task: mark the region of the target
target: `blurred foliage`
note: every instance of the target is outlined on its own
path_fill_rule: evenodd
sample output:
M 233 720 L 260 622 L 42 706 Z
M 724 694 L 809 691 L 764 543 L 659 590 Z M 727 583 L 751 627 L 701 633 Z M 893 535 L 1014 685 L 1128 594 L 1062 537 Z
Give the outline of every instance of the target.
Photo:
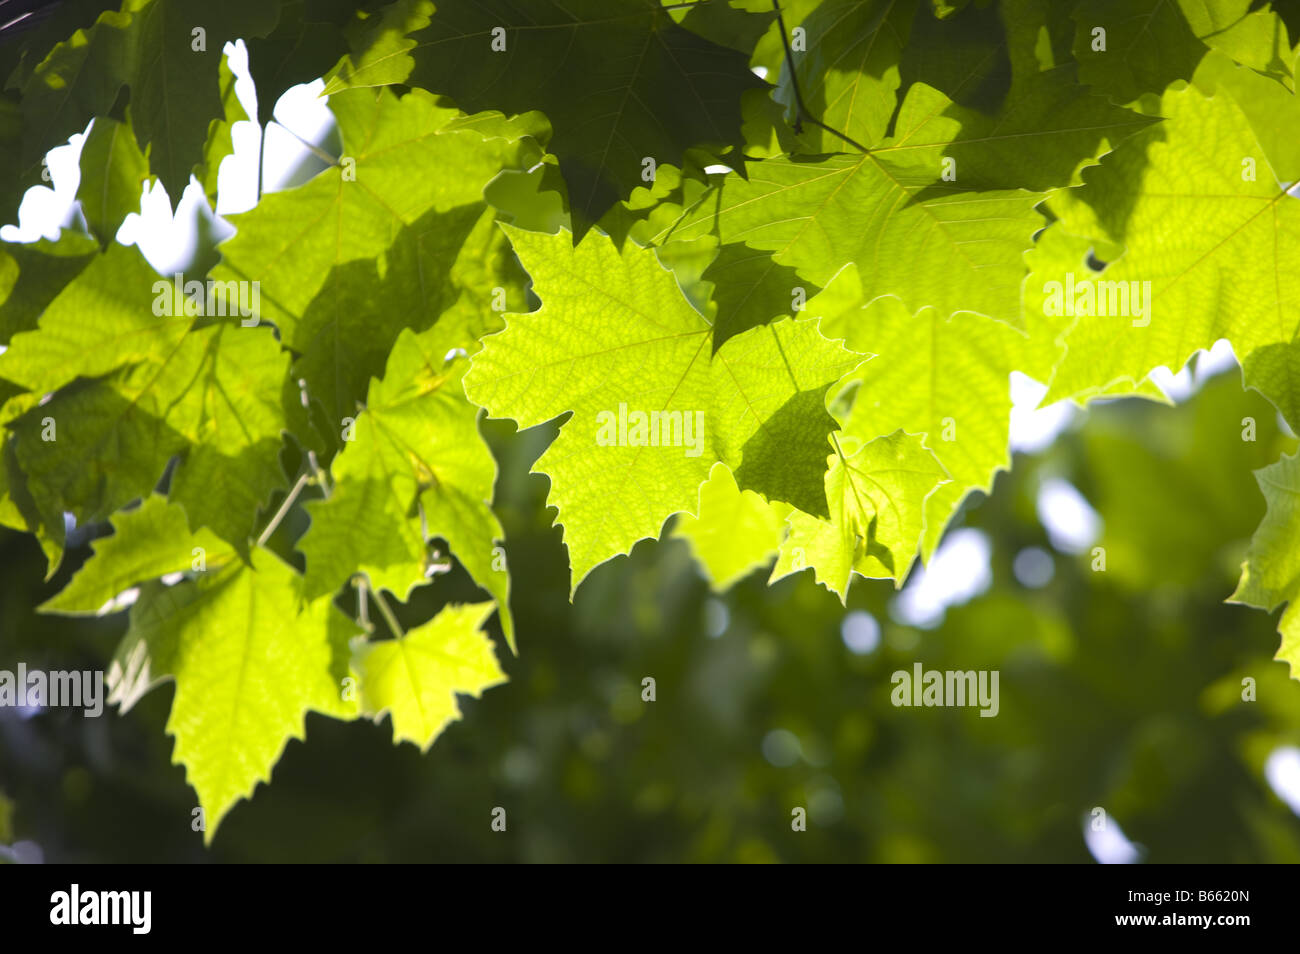
M 882 625 L 877 648 L 854 653 L 840 634 L 846 610 L 805 571 L 766 588 L 766 569 L 755 570 L 722 596 L 712 596 L 683 539 L 647 542 L 594 572 L 569 604 L 563 545 L 544 505 L 546 480 L 527 471 L 551 435 L 549 425 L 519 434 L 495 421 L 483 427 L 503 465 L 496 495 L 511 558 L 520 657 L 497 650 L 511 681 L 465 703 L 466 712 L 423 757 L 414 745 L 390 746 L 388 726 L 309 717 L 307 743 L 291 742 L 269 786 L 232 812 L 210 851 L 191 827 L 194 799 L 162 730 L 172 689 L 153 692 L 125 717 L 0 710 L 0 795 L 14 801 L 11 838 L 36 841 L 48 861 L 945 861 L 1089 861 L 1084 821 L 1101 805 L 1152 862 L 1300 862 L 1300 821 L 1267 786 L 1262 764 L 1278 745 L 1300 745 L 1300 689 L 1277 661 L 1274 622 L 1261 611 L 1227 604 L 1251 533 L 1265 510 L 1251 471 L 1294 449 L 1271 408 L 1233 373 L 1212 378 L 1200 393 L 1177 408 L 1135 399 L 1092 405 L 1084 421 L 1041 454 L 1025 457 L 957 521 L 987 534 L 992 550 L 992 586 L 926 631 L 893 620 L 889 582 L 855 581 L 847 609 L 870 612 Z M 125 613 L 89 621 L 39 616 L 30 609 L 58 591 L 88 553 L 94 529 L 74 531 L 77 548 L 49 582 L 34 538 L 6 531 L 0 542 L 0 667 L 102 668 L 125 627 Z M 927 669 L 999 669 L 1000 713 L 983 719 L 974 708 L 894 708 L 889 674 L 921 661 Z M 1092 571 L 1093 556 L 1053 552 L 1036 514 L 1037 488 L 1052 476 L 1072 481 L 1104 519 L 1105 572 Z M 458 570 L 415 593 L 397 613 L 405 625 L 425 620 L 444 602 L 474 599 L 474 585 Z M 1012 564 L 1026 546 L 1050 551 L 1054 576 L 1038 589 L 1018 583 Z M 807 831 L 790 828 L 794 807 L 807 808 Z M 656 701 L 642 702 L 642 679 L 656 679 Z M 492 831 L 492 810 L 506 809 L 507 831 Z M 1256 680 L 1257 702 L 1241 700 L 1245 677 Z M 1257 421 L 1256 441 L 1241 440 L 1246 416 Z

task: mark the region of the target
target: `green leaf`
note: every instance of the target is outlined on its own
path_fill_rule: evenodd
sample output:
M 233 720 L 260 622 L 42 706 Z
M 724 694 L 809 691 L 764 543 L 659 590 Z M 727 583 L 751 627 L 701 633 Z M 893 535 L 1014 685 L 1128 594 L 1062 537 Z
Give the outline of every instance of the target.
M 31 186 L 41 184 L 42 159 L 31 160 L 25 157 L 22 144 L 23 138 L 23 114 L 18 97 L 0 90 L 0 224 L 16 223 L 20 205 L 25 194 Z
M 0 376 L 35 392 L 52 392 L 79 377 L 94 378 L 173 350 L 188 333 L 195 320 L 172 308 L 172 281 L 163 282 L 162 304 L 168 306 L 164 314 L 154 314 L 155 284 L 161 280 L 136 247 L 113 244 L 96 257 L 49 303 L 40 317 L 39 328 L 14 335 L 8 352 L 0 356 Z M 96 314 L 96 322 L 84 321 L 87 314 Z
M 148 160 L 140 151 L 130 126 L 107 117 L 98 117 L 84 143 L 80 158 L 81 179 L 77 196 L 91 231 L 98 236 L 102 248 L 113 241 L 120 226 L 128 214 L 141 211 L 142 185 L 149 176 Z
M 620 255 L 606 236 L 589 235 L 575 248 L 566 233 L 552 236 L 506 228 L 543 304 L 538 312 L 506 315 L 507 330 L 486 340 L 466 378 L 466 394 L 494 417 L 510 417 L 526 428 L 574 412 L 534 468 L 551 477 L 550 503 L 557 508 L 569 552 L 574 590 L 594 566 L 631 549 L 638 539 L 658 536 L 665 520 L 674 512 L 695 510 L 700 485 L 719 459 L 732 468 L 740 487 L 814 511 L 820 510 L 825 436 L 834 425 L 824 407 L 825 389 L 861 359 L 820 335 L 815 322 L 785 321 L 733 337 L 710 358 L 711 325 L 682 295 L 671 273 L 660 265 L 653 251 L 628 244 Z M 651 411 L 657 416 L 651 445 Z
M 484 184 L 503 166 L 522 162 L 527 149 L 501 135 L 521 136 L 523 127 L 461 118 L 422 92 L 398 98 L 386 90 L 355 90 L 332 97 L 350 167 L 327 170 L 298 189 L 266 196 L 252 212 L 232 217 L 240 231 L 220 247 L 224 260 L 212 273 L 220 279 L 259 280 L 263 315 L 278 324 L 282 340 L 298 354 L 292 370 L 324 414 L 321 426 L 333 447 L 346 417 L 354 416 L 371 377 L 381 376 L 390 350 L 403 327 L 422 331 L 438 320 L 448 348 L 477 349 L 477 337 L 501 328 L 499 309 L 524 304 L 523 276 L 481 195 Z M 428 169 L 456 169 L 456 175 L 429 176 Z M 321 242 L 321 229 L 331 237 Z
M 935 16 L 941 19 L 945 19 L 960 11 L 966 7 L 970 0 L 931 0 Z
M 1213 50 L 1223 53 L 1239 64 L 1279 80 L 1289 89 L 1294 91 L 1294 58 L 1286 24 L 1278 13 L 1267 8 L 1251 10 L 1241 16 L 1239 4 L 1227 5 L 1226 12 L 1231 19 L 1230 25 L 1207 34 L 1202 38 Z
M 34 71 L 49 54 L 56 44 L 66 39 L 79 28 L 91 26 L 102 12 L 122 6 L 121 0 L 74 0 L 40 9 L 37 16 L 9 25 L 4 40 L 0 42 L 0 74 L 6 77 L 5 85 L 11 89 L 21 88 Z
M 334 484 L 328 499 L 307 504 L 313 525 L 298 544 L 307 560 L 305 591 L 309 599 L 334 592 L 356 572 L 365 572 L 374 588 L 386 588 L 406 602 L 411 589 L 427 579 L 433 562 L 427 541 L 436 536 L 444 538 L 472 578 L 497 600 L 504 632 L 513 649 L 513 625 L 508 606 L 509 577 L 496 567 L 495 542 L 505 535 L 490 507 L 497 465 L 477 429 L 477 409 L 466 401 L 461 383 L 467 363 L 464 357 L 446 360 L 448 351 L 436 328 L 421 336 L 405 330 L 395 344 L 384 379 L 372 381 L 365 409 L 356 416 L 354 435 L 332 464 Z
M 22 165 L 39 166 L 47 152 L 83 130 L 93 117 L 109 114 L 121 87 L 129 77 L 135 52 L 136 33 L 132 31 L 133 17 L 129 7 L 125 11 L 109 10 L 102 13 L 91 27 L 78 30 L 68 39 L 56 45 L 27 78 L 22 89 Z
M 400 98 L 386 90 L 357 89 L 336 94 L 329 99 L 343 140 L 343 156 L 350 159 L 355 178 L 345 178 L 346 168 L 332 167 L 296 189 L 264 196 L 254 210 L 229 217 L 238 232 L 219 247 L 224 261 L 213 270 L 213 278 L 259 280 L 262 288 L 262 317 L 277 324 L 285 341 L 297 351 L 309 350 L 313 334 L 299 335 L 299 323 L 336 266 L 382 255 L 400 239 L 417 241 L 446 224 L 430 218 L 420 230 L 403 236 L 403 230 L 434 212 L 461 216 L 464 206 L 483 208 L 482 187 L 504 167 L 522 164 L 525 151 L 516 142 L 486 137 L 470 123 L 459 121 L 457 111 L 438 106 L 429 94 L 416 90 Z M 408 249 L 395 254 L 416 256 L 418 250 Z
M 718 45 L 730 47 L 748 55 L 753 52 L 759 40 L 777 18 L 772 5 L 761 0 L 729 0 L 725 3 L 691 3 L 684 5 L 672 2 L 662 4 L 680 25 Z
M 1016 369 L 1044 385 L 1050 381 L 1065 352 L 1064 336 L 1074 324 L 1075 318 L 1057 313 L 1054 307 L 1044 306 L 1052 294 L 1052 282 L 1066 282 L 1066 274 L 1074 274 L 1075 281 L 1099 279 L 1102 269 L 1092 256 L 1094 240 L 1070 234 L 1057 220 L 1038 234 L 1034 247 L 1025 257 L 1030 273 L 1024 284 L 1022 320 L 1027 336 L 1019 345 Z M 1075 399 L 1082 405 L 1090 400 L 1110 396 L 1137 396 L 1169 404 L 1160 388 L 1147 376 L 1135 387 L 1130 383 L 1121 381 Z
M 1207 95 L 1221 89 L 1227 92 L 1242 111 L 1274 171 L 1282 182 L 1293 183 L 1300 180 L 1300 140 L 1293 134 L 1300 122 L 1300 99 L 1294 91 L 1263 76 L 1251 69 L 1237 65 L 1221 53 L 1211 52 L 1202 61 L 1193 80 Z
M 34 535 L 54 576 L 66 549 L 85 564 L 41 608 L 68 632 L 117 626 L 95 618 L 137 598 L 109 674 L 114 700 L 127 708 L 160 679 L 176 680 L 169 726 L 214 833 L 229 809 L 265 779 L 309 712 L 392 719 L 393 738 L 427 750 L 464 702 L 503 679 L 491 611 L 514 650 L 511 596 L 536 630 L 552 627 L 544 590 L 519 592 L 504 555 L 536 586 L 569 573 L 570 599 L 594 568 L 650 539 L 683 539 L 604 570 L 587 599 L 624 598 L 632 626 L 650 632 L 699 582 L 663 576 L 689 553 L 716 590 L 746 578 L 735 611 L 792 610 L 810 633 L 831 632 L 842 614 L 817 605 L 815 580 L 846 601 L 854 575 L 903 583 L 972 496 L 1008 466 L 1009 376 L 1020 371 L 1090 409 L 1088 427 L 1007 477 L 970 520 L 1019 527 L 994 549 L 1007 561 L 1034 540 L 1033 491 L 1042 476 L 1067 475 L 1100 513 L 1112 582 L 1091 588 L 1093 620 L 1128 618 L 1146 589 L 1161 639 L 1169 585 L 1224 597 L 1264 506 L 1239 483 L 1296 443 L 1265 402 L 1300 426 L 1300 138 L 1295 5 L 1249 0 L 715 0 L 686 5 L 665 0 L 62 0 L 34 30 L 0 27 L 0 218 L 12 221 L 48 150 L 87 130 L 79 196 L 89 234 L 0 248 L 0 524 Z M 155 173 L 176 198 L 193 176 L 212 202 L 242 111 L 221 43 L 237 36 L 247 44 L 263 124 L 286 86 L 324 74 L 337 127 L 321 172 L 259 200 L 218 250 L 209 214 L 187 279 L 248 283 L 251 315 L 213 314 L 112 238 Z M 1051 583 L 1011 574 L 948 621 L 956 667 L 994 669 L 1016 642 L 1056 663 L 1075 653 L 1059 600 L 1087 563 L 1059 559 Z M 1282 610 L 1282 659 L 1299 658 L 1300 462 L 1288 456 L 1260 476 L 1268 502 L 1236 598 Z M 1231 376 L 1192 375 L 1199 394 L 1182 410 L 1098 398 L 1160 396 L 1150 374 L 1222 338 L 1230 340 L 1252 394 Z M 1111 318 L 1065 312 L 1054 283 L 1151 282 L 1153 310 Z M 391 640 L 341 614 L 352 589 L 406 601 L 410 633 L 383 607 Z M 749 587 L 804 569 L 814 575 L 763 595 Z M 1217 674 L 1210 693 L 1224 710 L 1236 675 Z M 878 619 L 888 586 L 853 596 Z M 1261 681 L 1260 700 L 1300 707 Z M 1204 651 L 1182 673 L 1204 684 Z M 1144 766 L 1162 729 L 1133 749 Z M 842 650 L 810 641 L 803 661 Z M 1122 638 L 1127 663 L 1151 653 Z
M 341 61 L 328 76 L 324 93 L 328 95 L 356 86 L 380 86 L 403 83 L 411 73 L 415 63 L 409 54 L 416 41 L 409 35 L 427 27 L 435 6 L 430 0 L 397 0 L 372 13 L 361 11 L 346 31 L 352 53 Z
M 1300 427 L 1300 340 L 1293 340 L 1287 342 L 1264 345 L 1249 353 L 1242 363 L 1244 381 L 1269 399 L 1293 429 Z
M 900 63 L 911 29 L 916 0 L 862 3 L 857 0 L 824 0 L 801 24 L 807 49 L 793 51 L 794 75 L 808 110 L 824 124 L 868 147 L 884 139 L 897 105 L 897 95 L 901 83 Z M 808 152 L 821 153 L 846 151 L 845 139 L 810 123 L 800 140 Z M 788 119 L 793 122 L 799 115 L 789 66 L 784 63 L 774 98 L 786 105 Z
M 926 498 L 948 479 L 945 471 L 918 436 L 898 432 L 863 443 L 849 432 L 840 432 L 837 448 L 825 476 L 825 491 L 831 519 L 822 519 L 796 509 L 788 517 L 789 534 L 781 545 L 771 582 L 812 567 L 815 579 L 846 602 L 852 573 L 871 578 L 892 578 L 901 587 L 916 556 L 925 527 L 923 511 Z
M 485 196 L 488 202 L 503 213 L 505 221 L 531 231 L 554 232 L 569 225 L 569 219 L 564 204 L 562 181 L 557 166 L 550 162 L 541 162 L 534 169 L 524 172 L 506 169 L 485 188 Z
M 267 781 L 288 740 L 305 738 L 305 715 L 309 710 L 344 719 L 356 717 L 356 703 L 344 700 L 349 650 L 347 642 L 357 628 L 325 599 L 300 603 L 296 573 L 272 555 L 258 551 L 251 565 L 235 562 L 215 573 L 169 587 L 151 583 L 131 609 L 129 630 L 117 652 L 109 676 L 110 700 L 128 710 L 149 688 L 170 677 L 177 683 L 166 730 L 176 739 L 172 763 L 183 764 L 205 814 L 204 842 L 210 843 L 224 817 L 240 799 L 250 797 L 259 781 Z
M 14 334 L 35 329 L 41 314 L 58 295 L 96 256 L 97 245 L 93 239 L 71 230 L 64 230 L 56 243 L 43 238 L 32 244 L 8 244 L 0 248 L 0 343 L 8 343 Z
M 287 355 L 277 347 L 269 329 L 246 328 L 228 323 L 194 333 L 192 348 L 197 360 L 185 391 L 173 399 L 165 418 L 189 443 L 189 448 L 173 476 L 171 498 L 185 507 L 192 529 L 207 526 L 242 552 L 254 528 L 256 511 L 286 482 L 279 458 L 286 421 L 279 391 L 288 367 Z
M 827 335 L 844 338 L 849 349 L 875 355 L 847 378 L 858 386 L 844 429 L 863 440 L 900 431 L 927 437 L 926 444 L 952 479 L 926 498 L 923 554 L 927 560 L 958 506 L 972 490 L 990 491 L 997 471 L 1009 469 L 1010 372 L 1016 368 L 1026 337 L 1006 325 L 972 313 L 945 316 L 930 308 L 912 314 L 897 298 L 885 297 L 866 302 L 859 292 L 856 311 L 839 311 L 837 318 L 822 320 Z M 861 286 L 855 266 L 849 266 L 831 286 L 847 283 L 846 292 Z M 811 314 L 820 315 L 818 299 L 808 303 Z
M 1071 6 L 1051 0 L 1005 0 L 1000 5 L 1000 12 L 1005 28 L 1007 53 L 1014 84 L 1023 82 L 1034 74 L 1064 68 L 1077 70 L 1077 64 L 1072 54 L 1072 46 L 1076 30 L 1075 23 L 1071 17 Z
M 875 151 L 878 155 L 901 154 L 934 169 L 948 159 L 951 180 L 968 189 L 1025 189 L 1042 192 L 1079 183 L 1082 168 L 1093 164 L 1123 139 L 1151 125 L 1156 120 L 1114 105 L 1077 82 L 1072 66 L 1017 77 L 997 113 L 988 116 L 950 102 L 942 93 L 922 84 L 913 87 L 904 103 L 898 121 L 899 128 L 909 130 Z
M 479 697 L 484 690 L 508 681 L 498 663 L 490 640 L 480 629 L 494 608 L 491 602 L 444 607 L 432 620 L 394 639 L 372 642 L 360 641 L 353 654 L 353 667 L 360 677 L 362 713 L 380 721 L 385 713 L 391 714 L 393 742 L 410 741 L 426 752 L 448 724 L 460 717 L 457 694 Z
M 158 482 L 169 459 L 184 449 L 186 441 L 147 407 L 132 400 L 130 395 L 146 393 L 155 375 L 152 368 L 122 370 L 102 379 L 78 381 L 11 422 L 13 459 L 24 475 L 35 519 L 62 538 L 65 513 L 71 513 L 80 524 L 107 519 L 115 510 L 148 493 Z
M 46 580 L 50 579 L 59 567 L 64 553 L 65 527 L 61 514 L 47 525 L 44 521 L 29 491 L 27 479 L 20 466 L 13 438 L 6 433 L 0 444 L 0 524 L 34 534 L 47 560 Z M 0 394 L 7 398 L 0 406 L 0 424 L 7 428 L 38 404 L 42 396 L 23 392 L 7 382 L 0 382 Z
M 751 59 L 753 65 L 765 69 L 769 78 L 774 80 L 785 66 L 785 50 L 778 22 L 773 22 L 755 46 Z M 820 6 L 824 0 L 782 0 L 780 6 L 787 36 Z M 773 5 L 767 0 L 733 0 L 736 4 L 752 14 L 765 13 L 773 9 Z
M 702 274 L 702 280 L 712 284 L 712 299 L 716 305 L 712 348 L 715 352 L 731 337 L 785 316 L 795 316 L 800 304 L 819 292 L 819 286 L 800 278 L 796 269 L 778 263 L 768 252 L 753 249 L 742 243 L 733 243 L 720 246 L 716 256 Z M 673 243 L 666 247 L 669 254 L 685 243 Z
M 18 334 L 0 361 L 0 376 L 39 394 L 58 391 L 52 400 L 15 422 L 17 450 L 39 510 L 48 522 L 69 510 L 80 520 L 105 519 L 113 510 L 149 492 L 174 454 L 187 455 L 173 479 L 172 498 L 186 507 L 192 528 L 207 526 L 238 547 L 245 547 L 257 509 L 284 480 L 278 457 L 285 420 L 279 393 L 289 364 L 269 327 L 244 327 L 237 318 L 209 318 L 184 312 L 198 310 L 167 281 L 162 281 L 135 248 L 113 245 L 95 260 L 47 307 L 37 330 Z M 56 421 L 55 440 L 42 437 L 46 418 Z
M 1289 663 L 1291 678 L 1300 679 L 1300 582 L 1300 548 L 1295 544 L 1300 538 L 1300 455 L 1292 455 L 1254 473 L 1267 503 L 1267 512 L 1255 533 L 1246 559 L 1243 563 L 1240 582 L 1230 601 L 1248 604 L 1271 612 L 1284 602 L 1288 604 L 1278 626 L 1283 640 L 1275 659 Z
M 60 592 L 40 606 L 40 611 L 68 615 L 100 614 L 118 596 L 134 584 L 169 574 L 203 569 L 214 572 L 237 556 L 233 548 L 206 530 L 190 535 L 184 509 L 158 494 L 148 496 L 138 509 L 120 512 L 113 520 L 114 535 L 95 541 L 93 555 Z
M 472 232 L 505 247 L 505 239 L 493 225 L 494 213 L 476 204 L 445 213 L 431 212 L 398 234 L 392 246 L 377 259 L 358 260 L 333 267 L 321 290 L 296 323 L 290 343 L 300 354 L 293 371 L 306 382 L 308 395 L 320 401 L 329 420 L 341 424 L 344 417 L 353 416 L 372 376 L 380 376 L 397 336 L 405 328 L 423 331 L 462 298 L 463 289 L 453 264 Z M 477 315 L 479 333 L 501 329 L 500 315 L 485 307 Z M 476 335 L 468 332 L 452 346 L 477 349 Z M 516 303 L 523 303 L 522 290 L 516 290 Z
M 1168 92 L 1160 105 L 1167 122 L 1143 132 L 1085 172 L 1085 186 L 1055 195 L 1049 202 L 1067 232 L 1123 243 L 1124 251 L 1092 283 L 1076 285 L 1072 297 L 1067 283 L 1092 276 L 1076 275 L 1053 287 L 1045 307 L 1060 315 L 1068 302 L 1077 313 L 1091 288 L 1094 312 L 1104 295 L 1107 314 L 1077 314 L 1066 338 L 1067 351 L 1052 381 L 1047 400 L 1093 395 L 1119 384 L 1133 386 L 1155 367 L 1180 368 L 1195 349 L 1209 347 L 1220 338 L 1230 339 L 1239 358 L 1246 360 L 1259 347 L 1293 341 L 1300 300 L 1300 202 L 1285 192 L 1243 113 L 1225 92 L 1208 99 L 1194 86 Z M 1123 311 L 1122 290 L 1129 290 L 1129 306 Z M 1245 160 L 1251 160 L 1256 173 L 1251 180 Z M 1101 281 L 1126 284 L 1102 287 Z
M 342 27 L 352 16 L 356 5 L 348 0 L 281 0 L 279 21 L 265 38 L 252 37 L 246 40 L 249 59 L 249 71 L 255 83 L 259 125 L 264 125 L 271 121 L 275 105 L 283 92 L 296 85 L 311 82 L 325 75 L 348 50 Z
M 1089 265 L 1092 243 L 1088 238 L 1070 234 L 1060 221 L 1052 223 L 1037 236 L 1034 247 L 1024 256 L 1029 273 L 1024 283 L 1023 296 L 1022 327 L 1028 332 L 1017 369 L 1041 383 L 1048 383 L 1065 350 L 1061 337 L 1073 323 L 1073 317 L 1047 313 L 1052 310 L 1044 306 L 1051 281 L 1063 281 L 1067 273 L 1074 273 L 1077 279 L 1084 278 L 1095 279 L 1101 272 Z
M 23 89 L 25 161 L 36 162 L 51 148 L 84 128 L 92 117 L 109 115 L 123 85 L 129 87 L 132 122 L 141 150 L 147 151 L 151 170 L 158 176 L 174 203 L 178 201 L 193 169 L 202 160 L 211 120 L 224 116 L 219 76 L 225 42 L 265 35 L 276 25 L 279 0 L 225 0 L 217 5 L 204 0 L 126 0 L 120 12 L 104 12 L 94 25 L 55 47 L 29 78 Z
M 955 102 L 990 115 L 996 113 L 1007 93 L 1010 77 L 1010 61 L 1003 21 L 1009 18 L 1017 5 L 1016 0 L 1003 4 L 980 3 L 946 17 L 933 15 L 918 3 L 900 65 L 903 88 L 909 92 L 914 84 L 921 83 L 939 90 Z
M 699 517 L 687 513 L 679 514 L 671 536 L 686 540 L 714 590 L 723 592 L 758 567 L 769 562 L 776 553 L 783 537 L 785 520 L 792 508 L 787 505 L 767 502 L 753 492 L 739 489 L 731 472 L 724 464 L 715 464 L 709 478 L 700 488 Z
M 1208 48 L 1206 42 L 1243 21 L 1252 0 L 1082 0 L 1073 12 L 1077 27 L 1073 52 L 1080 65 L 1080 79 L 1111 95 L 1116 102 L 1130 103 L 1147 93 L 1162 94 L 1173 81 L 1190 79 Z
M 219 174 L 222 162 L 234 152 L 233 127 L 236 123 L 248 121 L 249 117 L 239 100 L 236 87 L 236 78 L 227 60 L 223 58 L 219 70 L 219 87 L 223 114 L 211 121 L 199 166 L 194 172 L 210 205 L 215 209 L 218 199 Z
M 201 161 L 211 121 L 225 116 L 219 82 L 224 43 L 237 39 L 264 36 L 274 27 L 279 6 L 278 0 L 226 0 L 217 5 L 205 0 L 133 0 L 133 28 L 138 31 L 138 59 L 127 81 L 131 88 L 131 113 L 141 147 L 149 149 L 150 166 L 176 203 L 189 180 L 191 171 Z M 195 49 L 199 39 L 192 34 L 198 28 L 206 31 L 204 49 Z
M 438 5 L 428 26 L 413 35 L 414 47 L 396 55 L 413 59 L 414 66 L 406 82 L 453 98 L 466 111 L 498 110 L 509 115 L 541 110 L 554 127 L 549 148 L 558 158 L 567 184 L 576 235 L 580 235 L 616 201 L 642 182 L 644 158 L 681 167 L 684 150 L 697 145 L 738 148 L 742 145 L 740 97 L 746 90 L 766 87 L 750 71 L 744 54 L 715 44 L 677 25 L 654 0 L 539 0 L 524 9 L 509 0 L 446 0 Z M 347 77 L 351 85 L 393 82 L 392 53 L 366 68 L 365 61 Z
M 751 248 L 770 251 L 776 264 L 791 267 L 803 278 L 823 288 L 849 262 L 859 262 L 867 297 L 894 295 L 913 309 L 931 305 L 945 315 L 971 310 L 1013 324 L 1019 320 L 1023 257 L 1042 221 L 1034 206 L 1043 196 L 1025 191 L 997 190 L 970 193 L 939 179 L 941 167 L 924 156 L 874 152 L 859 156 L 837 155 L 817 160 L 773 159 L 750 164 L 747 179 L 729 174 L 686 215 L 680 227 L 660 237 L 687 240 L 714 233 L 725 243 L 742 242 Z

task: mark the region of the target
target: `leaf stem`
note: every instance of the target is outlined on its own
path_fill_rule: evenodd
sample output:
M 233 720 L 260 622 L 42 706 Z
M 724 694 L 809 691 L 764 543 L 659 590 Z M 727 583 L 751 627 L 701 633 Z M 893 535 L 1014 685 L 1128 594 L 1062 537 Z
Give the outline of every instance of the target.
M 310 478 L 310 473 L 304 472 L 299 478 L 271 520 L 256 541 L 258 547 L 264 546 L 293 505 Z
M 283 123 L 273 119 L 272 121 L 286 131 L 308 150 L 328 165 L 333 166 L 338 165 L 339 159 L 302 137 Z
M 836 434 L 833 430 L 829 436 L 842 463 L 847 467 L 847 459 L 842 450 L 836 437 Z
M 390 629 L 397 639 L 403 638 L 405 634 L 403 630 L 379 589 L 367 584 L 374 597 L 375 602 Z
M 785 57 L 797 106 L 797 113 L 794 128 L 796 134 L 801 133 L 801 122 L 806 121 L 836 136 L 864 153 L 870 152 L 868 148 L 850 137 L 817 119 L 806 107 L 799 84 L 794 63 L 793 54 L 780 5 L 778 0 L 772 0 L 785 53 Z
M 314 451 L 309 449 L 307 453 L 308 460 L 317 483 L 320 487 L 323 495 L 327 500 L 330 495 L 330 489 L 326 472 L 320 466 Z
M 373 625 L 369 619 L 368 602 L 369 585 L 367 577 L 363 574 L 359 573 L 353 576 L 351 581 L 357 590 L 358 610 L 358 622 L 367 633 L 373 633 Z
M 257 178 L 257 202 L 260 202 L 263 192 L 264 164 L 265 148 L 267 125 L 263 124 L 261 128 L 259 146 Z

